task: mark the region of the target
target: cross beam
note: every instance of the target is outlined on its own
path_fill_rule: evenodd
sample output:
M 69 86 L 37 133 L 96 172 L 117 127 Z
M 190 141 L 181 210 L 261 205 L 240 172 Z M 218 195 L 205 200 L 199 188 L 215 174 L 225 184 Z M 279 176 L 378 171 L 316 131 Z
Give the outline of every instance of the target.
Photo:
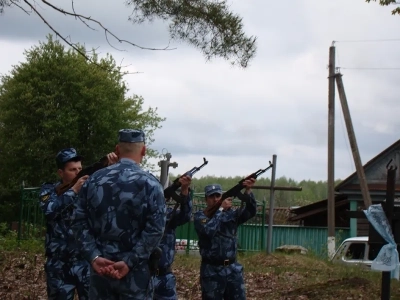
M 258 186 L 256 185 L 251 188 L 253 189 L 260 189 L 269 190 L 273 189 L 273 190 L 290 191 L 302 191 L 302 187 L 283 186 L 264 186 L 262 185 Z
M 271 185 L 269 186 L 253 186 L 252 189 L 259 189 L 270 190 L 269 216 L 268 224 L 267 247 L 267 253 L 269 254 L 273 251 L 271 250 L 272 244 L 272 234 L 273 222 L 274 200 L 274 194 L 275 190 L 292 191 L 302 191 L 302 187 L 284 187 L 275 186 L 275 178 L 277 162 L 277 156 L 275 153 L 273 156 L 271 180 Z M 265 217 L 265 213 L 264 211 L 264 215 Z

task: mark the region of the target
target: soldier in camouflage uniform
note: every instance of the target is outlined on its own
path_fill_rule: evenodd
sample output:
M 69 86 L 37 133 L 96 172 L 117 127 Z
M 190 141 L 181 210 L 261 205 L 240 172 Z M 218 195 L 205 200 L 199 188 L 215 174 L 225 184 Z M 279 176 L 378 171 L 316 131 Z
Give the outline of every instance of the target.
M 175 211 L 170 206 L 167 210 L 167 223 L 164 234 L 159 246 L 162 250 L 162 255 L 159 263 L 154 285 L 155 287 L 153 300 L 173 300 L 177 299 L 176 290 L 176 279 L 174 274 L 172 273 L 171 266 L 174 260 L 175 252 L 176 238 L 175 231 L 177 227 L 185 224 L 190 221 L 192 206 L 192 199 L 191 199 L 189 187 L 191 183 L 191 178 L 188 176 L 183 176 L 179 181 L 181 182 L 180 195 L 183 201 L 181 203 L 180 208 Z
M 84 256 L 92 267 L 90 282 L 90 299 L 152 299 L 153 293 L 153 283 L 149 269 L 148 260 L 150 255 L 160 242 L 164 230 L 166 219 L 166 209 L 163 191 L 161 184 L 156 178 L 139 166 L 146 152 L 144 132 L 140 130 L 124 129 L 119 131 L 119 141 L 115 151 L 119 158 L 117 163 L 94 173 L 84 184 L 79 195 L 73 221 L 73 229 Z
M 77 198 L 78 193 L 87 176 L 80 178 L 74 186 L 58 197 L 54 190 L 59 184 L 71 182 L 82 168 L 81 162 L 82 157 L 78 155 L 74 148 L 68 148 L 62 150 L 57 154 L 56 159 L 60 181 L 56 183 L 46 183 L 42 185 L 40 193 L 40 207 L 43 211 L 45 215 L 47 228 L 45 242 L 45 252 L 46 258 L 45 269 L 47 284 L 47 289 L 48 299 L 53 299 L 62 300 L 66 299 L 70 300 L 74 299 L 75 288 L 80 300 L 88 299 L 89 283 L 89 265 L 85 259 L 80 255 L 71 230 L 70 225 L 72 213 L 72 204 Z M 111 159 L 111 154 L 108 154 L 109 160 Z
M 224 299 L 228 300 L 241 299 L 246 299 L 242 265 L 237 262 L 237 239 L 236 234 L 238 226 L 255 216 L 256 212 L 256 201 L 251 189 L 255 182 L 254 178 L 244 182 L 246 189 L 245 194 L 246 204 L 243 209 L 231 210 L 232 199 L 228 198 L 222 203 L 221 207 L 212 218 L 208 219 L 202 210 L 196 212 L 194 216 L 194 223 L 195 229 L 198 235 L 200 252 L 202 260 L 200 270 L 200 280 L 202 292 L 202 299 L 211 299 L 215 300 Z M 205 186 L 205 195 L 207 206 L 211 207 L 222 197 L 222 187 L 218 184 Z

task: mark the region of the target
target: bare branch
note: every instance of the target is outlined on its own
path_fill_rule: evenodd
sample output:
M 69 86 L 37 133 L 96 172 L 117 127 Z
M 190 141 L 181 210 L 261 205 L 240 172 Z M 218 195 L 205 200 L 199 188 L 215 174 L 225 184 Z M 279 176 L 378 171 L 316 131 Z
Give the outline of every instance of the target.
M 30 12 L 29 12 L 20 5 L 15 2 L 16 1 L 10 0 L 10 2 L 13 6 L 14 5 L 19 8 L 28 15 L 30 15 Z
M 74 0 L 71 0 L 72 8 L 73 11 L 76 16 L 74 17 L 77 18 L 85 25 L 90 29 L 95 30 L 93 31 L 97 31 L 97 30 L 93 28 L 84 20 L 79 16 L 76 13 L 74 6 Z
M 142 74 L 145 72 L 125 72 L 124 71 L 123 76 L 127 75 Z
M 106 30 L 105 32 L 105 36 L 106 40 L 110 47 L 111 47 L 119 51 L 127 51 L 125 50 L 119 49 L 112 45 L 109 41 L 108 36 Z
M 88 60 L 90 60 L 90 58 L 74 44 L 67 40 L 67 38 L 62 35 L 50 25 L 47 21 L 38 11 L 29 1 L 25 0 L 24 1 L 42 20 L 52 31 L 66 43 L 84 57 Z
M 87 21 L 93 22 L 97 24 L 104 30 L 106 35 L 108 34 L 115 38 L 119 43 L 126 43 L 143 50 L 150 50 L 155 51 L 164 50 L 162 51 L 169 50 L 175 50 L 176 48 L 169 49 L 168 46 L 164 48 L 156 48 L 144 47 L 131 42 L 123 39 L 118 38 L 116 35 L 109 30 L 100 22 L 93 18 L 74 13 L 69 12 L 52 4 L 45 0 L 42 0 L 43 4 L 44 3 L 55 10 L 66 15 L 81 18 Z M 110 43 L 108 45 L 112 46 Z
M 122 67 L 122 63 L 124 59 L 123 57 L 122 59 L 119 66 L 121 68 L 125 68 L 131 66 L 132 64 L 127 65 L 123 66 Z
M 105 68 L 92 59 L 83 51 L 75 44 L 71 42 L 65 37 L 59 33 L 56 29 L 51 26 L 47 21 L 29 1 L 25 0 L 23 1 L 30 7 L 32 11 L 36 13 L 49 28 L 60 38 L 68 45 L 76 51 L 88 61 L 103 69 L 105 69 Z M 124 72 L 123 75 L 133 74 L 137 74 L 141 72 Z

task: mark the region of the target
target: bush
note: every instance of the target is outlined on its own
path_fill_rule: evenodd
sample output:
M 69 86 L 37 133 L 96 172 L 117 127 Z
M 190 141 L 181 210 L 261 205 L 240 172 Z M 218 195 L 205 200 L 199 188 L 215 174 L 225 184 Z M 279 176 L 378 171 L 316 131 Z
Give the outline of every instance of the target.
M 22 240 L 18 241 L 18 233 L 9 229 L 9 225 L 3 221 L 0 225 L 0 251 L 14 251 L 18 250 L 33 253 L 40 253 L 44 252 L 44 239 L 34 239 Z

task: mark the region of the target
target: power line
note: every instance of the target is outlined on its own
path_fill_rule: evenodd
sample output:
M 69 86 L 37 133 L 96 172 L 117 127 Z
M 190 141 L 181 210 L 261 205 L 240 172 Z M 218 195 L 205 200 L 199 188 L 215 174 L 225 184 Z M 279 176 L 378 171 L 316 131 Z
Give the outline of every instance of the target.
M 353 70 L 400 70 L 400 67 L 339 67 L 335 68 L 338 70 L 342 69 Z
M 347 40 L 337 41 L 333 41 L 333 45 L 335 43 L 356 43 L 373 42 L 391 42 L 400 41 L 400 38 L 396 39 L 379 39 L 361 40 Z

